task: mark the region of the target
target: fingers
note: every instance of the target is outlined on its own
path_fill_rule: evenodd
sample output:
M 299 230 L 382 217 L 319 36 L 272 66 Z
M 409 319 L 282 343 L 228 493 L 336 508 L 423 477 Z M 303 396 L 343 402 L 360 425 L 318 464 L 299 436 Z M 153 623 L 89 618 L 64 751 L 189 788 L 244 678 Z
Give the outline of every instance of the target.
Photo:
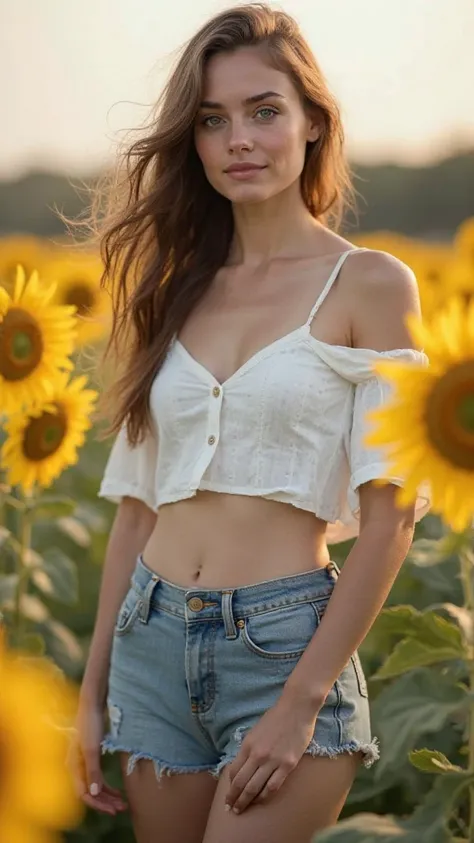
M 226 798 L 226 810 L 232 810 L 236 813 L 242 813 L 248 806 L 252 802 L 259 796 L 275 769 L 274 766 L 264 765 L 255 769 L 256 765 L 249 759 L 244 765 L 234 778 L 230 789 Z
M 127 810 L 128 806 L 118 789 L 112 787 L 104 781 L 100 765 L 100 748 L 82 751 L 77 745 L 69 764 L 72 773 L 75 790 L 79 798 L 89 807 L 95 810 L 112 815 Z

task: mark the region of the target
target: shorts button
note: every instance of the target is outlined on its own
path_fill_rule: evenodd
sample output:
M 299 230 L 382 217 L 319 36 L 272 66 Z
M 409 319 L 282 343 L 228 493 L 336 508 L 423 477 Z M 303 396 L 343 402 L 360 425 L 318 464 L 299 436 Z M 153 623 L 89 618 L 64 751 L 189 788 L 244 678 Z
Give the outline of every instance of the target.
M 243 628 L 245 625 L 245 621 L 243 620 L 239 620 L 236 622 L 236 626 L 240 628 Z
M 210 435 L 208 439 L 208 444 L 213 445 L 215 443 L 216 439 L 217 438 L 213 435 Z
M 220 387 L 216 386 L 213 389 L 213 394 L 216 398 L 217 397 L 220 395 Z
M 188 601 L 188 605 L 191 610 L 196 612 L 199 611 L 203 608 L 204 604 L 201 598 L 197 597 L 193 597 Z

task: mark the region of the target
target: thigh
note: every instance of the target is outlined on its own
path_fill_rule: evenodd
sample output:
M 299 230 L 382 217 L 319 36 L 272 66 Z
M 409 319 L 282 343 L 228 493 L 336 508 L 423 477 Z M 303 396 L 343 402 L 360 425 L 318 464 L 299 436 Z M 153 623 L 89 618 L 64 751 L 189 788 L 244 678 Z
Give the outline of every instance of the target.
M 246 843 L 250 840 L 255 843 L 309 843 L 315 833 L 331 826 L 336 823 L 352 785 L 360 763 L 360 753 L 352 755 L 346 754 L 331 758 L 304 755 L 297 766 L 289 775 L 280 789 L 263 804 L 252 804 L 240 815 L 225 811 L 224 806 L 230 784 L 226 766 L 222 771 L 210 812 L 203 843 Z
M 217 786 L 216 780 L 207 772 L 163 776 L 158 783 L 152 762 L 145 759 L 138 761 L 132 773 L 126 775 L 127 755 L 121 753 L 121 764 L 125 790 L 130 808 L 134 833 L 138 843 L 202 843 L 209 812 Z

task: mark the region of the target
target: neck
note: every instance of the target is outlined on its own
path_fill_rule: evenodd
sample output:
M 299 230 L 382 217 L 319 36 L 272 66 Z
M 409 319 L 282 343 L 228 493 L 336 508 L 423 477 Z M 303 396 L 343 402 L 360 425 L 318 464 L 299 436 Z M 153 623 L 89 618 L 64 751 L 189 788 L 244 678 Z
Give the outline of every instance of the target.
M 313 255 L 317 249 L 317 240 L 327 229 L 312 216 L 305 205 L 300 194 L 298 185 L 292 186 L 266 202 L 233 204 L 234 226 L 234 236 L 230 251 L 228 264 L 251 267 L 256 267 L 278 258 L 303 257 Z

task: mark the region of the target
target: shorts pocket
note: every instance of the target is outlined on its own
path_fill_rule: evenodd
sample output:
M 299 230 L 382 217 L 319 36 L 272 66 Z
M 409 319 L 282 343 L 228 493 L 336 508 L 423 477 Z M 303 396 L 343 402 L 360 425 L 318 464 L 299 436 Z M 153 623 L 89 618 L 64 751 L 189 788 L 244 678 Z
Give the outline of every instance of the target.
M 315 600 L 296 603 L 257 613 L 245 617 L 241 632 L 242 641 L 250 651 L 264 658 L 271 659 L 286 659 L 299 658 L 308 646 L 316 630 L 330 597 L 329 594 Z
M 358 652 L 356 651 L 351 657 L 351 659 L 354 669 L 360 694 L 364 697 L 368 697 L 368 689 L 366 680 L 360 659 Z
M 138 615 L 139 607 L 140 609 L 141 598 L 132 586 L 129 590 L 119 610 L 114 629 L 114 634 L 118 636 L 124 635 L 131 631 Z

